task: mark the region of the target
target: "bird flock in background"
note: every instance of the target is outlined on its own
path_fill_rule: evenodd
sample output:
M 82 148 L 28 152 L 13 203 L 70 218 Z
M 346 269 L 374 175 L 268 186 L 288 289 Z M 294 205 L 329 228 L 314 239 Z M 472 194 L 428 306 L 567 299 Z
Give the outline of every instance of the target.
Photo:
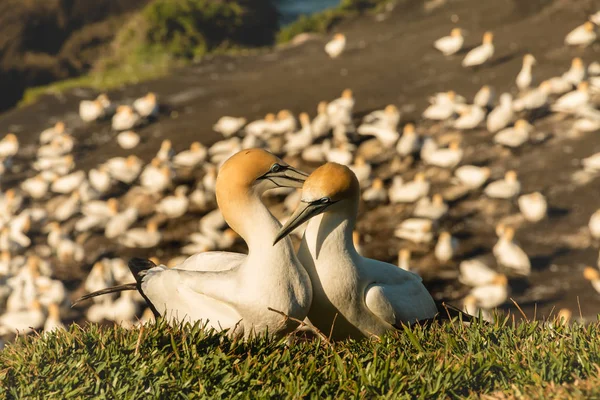
M 502 171 L 499 176 L 487 166 L 464 164 L 465 149 L 457 132 L 485 128 L 489 133 L 489 144 L 510 151 L 544 142 L 533 118 L 542 109 L 572 119 L 572 132 L 580 134 L 600 131 L 600 63 L 595 61 L 587 65 L 577 56 L 564 74 L 541 81 L 535 74 L 536 57 L 527 53 L 515 80 L 517 97 L 506 91 L 497 96 L 493 88 L 485 84 L 470 103 L 453 90 L 432 95 L 419 123 L 402 123 L 399 108 L 393 104 L 367 114 L 360 121 L 354 112 L 355 100 L 352 90 L 345 89 L 339 98 L 318 103 L 314 119 L 304 112 L 296 116 L 286 109 L 253 121 L 240 117 L 221 116 L 212 128 L 224 137 L 209 148 L 198 142 L 177 153 L 168 139 L 163 141 L 154 158 L 147 164 L 135 155 L 110 158 L 88 171 L 78 169 L 74 155 L 78 146 L 67 125 L 60 121 L 40 133 L 34 156 L 26 170 L 33 172 L 15 187 L 2 191 L 0 202 L 0 335 L 61 328 L 65 320 L 112 321 L 130 327 L 152 319 L 152 313 L 136 290 L 94 298 L 93 302 L 70 309 L 73 293 L 90 293 L 116 285 L 136 283 L 123 258 L 106 257 L 90 260 L 88 248 L 100 236 L 110 248 L 151 249 L 173 246 L 166 236 L 170 223 L 191 215 L 199 217 L 196 231 L 186 235 L 177 256 L 165 261 L 165 268 L 178 268 L 199 253 L 230 249 L 239 243 L 239 233 L 228 226 L 216 202 L 217 173 L 225 161 L 243 149 L 262 148 L 295 164 L 314 166 L 329 162 L 348 166 L 360 185 L 360 203 L 371 209 L 387 204 L 404 205 L 412 214 L 398 223 L 393 232 L 399 241 L 397 269 L 411 271 L 411 245 L 425 246 L 441 266 L 457 261 L 459 282 L 471 288 L 462 300 L 465 311 L 492 319 L 491 310 L 505 303 L 510 295 L 509 277 L 527 278 L 531 272 L 531 260 L 515 239 L 515 228 L 510 222 L 496 221 L 497 244 L 490 250 L 496 261 L 496 267 L 479 258 L 456 260 L 461 242 L 441 226 L 450 209 L 469 199 L 486 198 L 515 203 L 523 220 L 532 225 L 548 217 L 548 201 L 542 193 L 525 191 L 515 170 Z M 87 123 L 110 123 L 117 143 L 125 150 L 134 150 L 144 139 L 134 130 L 161 118 L 158 98 L 153 92 L 126 105 L 117 105 L 104 94 L 79 104 L 79 117 Z M 25 162 L 17 135 L 9 133 L 0 141 L 0 174 L 8 176 L 17 163 Z M 588 46 L 597 40 L 600 11 L 565 37 L 566 46 Z M 304 192 L 290 187 L 271 190 L 269 196 L 281 200 L 278 212 L 282 224 L 304 200 Z M 472 68 L 484 65 L 494 56 L 493 34 L 485 31 L 482 44 L 467 53 L 461 65 Z M 444 55 L 454 55 L 464 47 L 463 30 L 454 27 L 449 35 L 434 42 L 434 47 Z M 89 271 L 80 284 L 66 283 L 55 277 L 57 268 Z M 341 57 L 346 45 L 346 36 L 337 33 L 324 49 L 331 58 Z M 600 172 L 600 152 L 581 160 L 582 171 L 591 175 Z M 594 240 L 600 239 L 600 209 L 589 218 L 589 234 Z M 600 292 L 600 269 L 588 266 L 582 275 Z M 366 297 L 367 307 L 378 308 L 379 292 Z M 360 254 L 361 235 L 356 231 L 351 235 Z M 309 312 L 310 321 L 331 318 Z M 435 191 L 441 179 L 447 190 Z M 341 180 L 353 178 L 338 170 Z M 328 255 L 316 262 L 328 263 Z

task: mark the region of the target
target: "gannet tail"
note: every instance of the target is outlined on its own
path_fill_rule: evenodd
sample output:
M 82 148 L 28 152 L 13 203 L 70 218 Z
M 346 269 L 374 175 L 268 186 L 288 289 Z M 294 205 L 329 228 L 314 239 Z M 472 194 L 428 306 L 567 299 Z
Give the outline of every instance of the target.
M 79 303 L 86 300 L 102 295 L 124 291 L 131 290 L 137 290 L 137 283 L 129 283 L 131 284 L 126 284 L 107 288 L 90 293 L 83 296 L 78 299 L 72 303 L 71 307 L 73 307 Z

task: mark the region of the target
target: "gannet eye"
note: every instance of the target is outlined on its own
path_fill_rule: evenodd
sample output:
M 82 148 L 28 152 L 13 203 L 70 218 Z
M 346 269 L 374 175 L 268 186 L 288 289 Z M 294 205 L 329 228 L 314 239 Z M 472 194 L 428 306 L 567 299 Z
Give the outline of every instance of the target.
M 284 169 L 283 168 L 282 166 L 276 163 L 274 164 L 273 164 L 270 170 L 270 172 L 275 173 L 279 172 Z
M 331 199 L 327 197 L 323 197 L 325 198 L 322 198 L 318 201 L 322 204 L 327 204 L 331 202 Z

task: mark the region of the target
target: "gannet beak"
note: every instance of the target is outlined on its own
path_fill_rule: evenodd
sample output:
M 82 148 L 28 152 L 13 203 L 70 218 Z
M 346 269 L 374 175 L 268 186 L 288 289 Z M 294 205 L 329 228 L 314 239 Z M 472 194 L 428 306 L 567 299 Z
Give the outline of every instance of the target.
M 281 165 L 278 171 L 269 171 L 258 179 L 267 179 L 274 183 L 277 187 L 296 188 L 301 188 L 304 182 L 309 175 L 288 165 Z
M 316 202 L 302 202 L 290 217 L 278 233 L 272 245 L 277 244 L 282 239 L 291 233 L 295 229 L 311 218 L 323 212 L 331 203 L 324 204 L 318 201 Z

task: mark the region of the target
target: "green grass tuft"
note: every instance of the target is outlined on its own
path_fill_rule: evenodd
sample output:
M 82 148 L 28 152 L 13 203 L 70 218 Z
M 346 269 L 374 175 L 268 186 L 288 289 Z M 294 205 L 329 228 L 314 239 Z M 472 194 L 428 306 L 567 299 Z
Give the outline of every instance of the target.
M 72 326 L 69 331 L 19 339 L 0 353 L 0 397 L 17 398 L 111 398 L 128 399 L 151 398 L 263 398 L 267 397 L 412 398 L 477 398 L 482 394 L 526 395 L 541 398 L 552 393 L 575 393 L 588 398 L 600 395 L 598 364 L 600 360 L 600 324 L 548 327 L 539 322 L 513 324 L 506 319 L 496 324 L 466 327 L 449 324 L 412 328 L 375 340 L 337 342 L 330 346 L 317 340 L 287 342 L 258 338 L 247 342 L 232 340 L 221 334 L 206 332 L 196 326 L 170 328 L 161 323 L 141 329 L 101 328 L 95 325 L 84 327 Z

